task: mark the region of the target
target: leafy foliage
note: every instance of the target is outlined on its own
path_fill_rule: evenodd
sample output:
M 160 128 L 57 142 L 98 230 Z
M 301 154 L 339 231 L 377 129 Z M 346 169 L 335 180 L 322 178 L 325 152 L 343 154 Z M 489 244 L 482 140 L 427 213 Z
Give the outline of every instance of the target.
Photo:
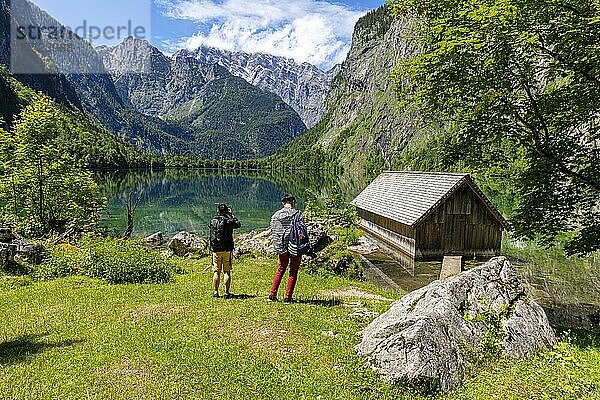
M 111 238 L 101 238 L 89 236 L 81 239 L 76 246 L 64 244 L 53 247 L 47 260 L 35 270 L 34 275 L 37 279 L 45 280 L 69 276 L 79 275 L 102 279 L 111 284 L 154 283 L 171 282 L 174 268 L 167 260 L 158 253 L 148 249 L 134 242 Z
M 305 212 L 308 219 L 324 220 L 330 228 L 341 228 L 349 230 L 355 226 L 357 219 L 357 215 L 356 208 L 346 201 L 343 194 L 334 188 L 332 188 L 333 193 L 329 196 L 318 196 L 312 192 L 307 192 L 307 197 Z
M 70 136 L 64 138 L 65 145 L 63 150 L 77 159 L 82 161 L 91 168 L 107 168 L 148 166 L 159 161 L 133 146 L 124 142 L 79 111 L 60 104 L 55 104 L 58 112 L 69 127 Z M 0 118 L 4 118 L 4 123 L 0 123 L 8 131 L 23 109 L 42 96 L 23 84 L 10 75 L 5 66 L 0 65 L 0 96 L 3 100 L 0 104 Z
M 348 246 L 357 245 L 360 234 L 355 227 L 357 218 L 356 209 L 346 202 L 342 194 L 334 191 L 331 196 L 319 196 L 307 191 L 308 196 L 305 207 L 305 216 L 308 221 L 324 222 L 328 230 L 329 235 L 336 238 L 333 242 L 328 244 L 324 249 L 318 249 L 317 257 L 305 263 L 306 270 L 313 273 L 344 276 L 357 279 L 362 278 L 363 268 L 361 263 L 356 254 L 349 251 Z
M 78 230 L 88 228 L 98 220 L 98 211 L 102 203 L 97 186 L 82 164 L 64 150 L 69 146 L 68 138 L 72 136 L 69 125 L 55 104 L 46 97 L 41 96 L 22 111 L 11 132 L 0 131 L 0 217 L 0 221 L 29 236 L 41 236 L 53 231 L 62 232 L 70 228 Z
M 578 232 L 567 249 L 573 252 L 588 253 L 600 248 L 600 161 L 598 116 L 600 109 L 600 19 L 600 6 L 596 0 L 578 0 L 569 4 L 554 0 L 537 1 L 527 0 L 395 0 L 391 6 L 397 16 L 413 16 L 418 53 L 406 59 L 395 76 L 404 107 L 419 107 L 422 118 L 454 130 L 452 151 L 464 166 L 485 169 L 491 160 L 491 170 L 518 172 L 511 177 L 518 190 L 520 201 L 512 220 L 519 235 L 551 245 L 559 232 L 574 231 Z M 506 164 L 519 165 L 515 169 Z

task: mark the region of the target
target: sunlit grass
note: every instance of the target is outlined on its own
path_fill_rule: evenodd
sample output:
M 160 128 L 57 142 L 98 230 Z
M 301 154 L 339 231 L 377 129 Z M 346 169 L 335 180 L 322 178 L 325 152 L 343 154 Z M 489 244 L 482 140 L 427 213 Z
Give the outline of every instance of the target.
M 289 305 L 265 302 L 276 261 L 268 258 L 246 258 L 234 264 L 232 291 L 245 298 L 229 300 L 211 298 L 211 272 L 205 271 L 209 259 L 176 261 L 187 273 L 177 276 L 174 282 L 160 285 L 108 285 L 98 280 L 78 277 L 0 287 L 0 399 L 317 399 L 424 399 L 417 391 L 387 384 L 368 368 L 352 349 L 359 339 L 357 333 L 369 322 L 352 319 L 348 302 L 359 300 L 375 311 L 384 312 L 391 303 L 384 301 L 339 298 L 329 304 L 313 300 L 327 300 L 327 292 L 353 287 L 361 291 L 396 299 L 400 295 L 378 289 L 369 284 L 340 278 L 300 273 L 296 296 L 306 302 Z M 563 342 L 563 348 L 527 361 L 500 360 L 474 372 L 460 391 L 449 395 L 435 395 L 431 398 L 540 398 L 562 398 L 556 395 L 594 395 L 600 386 L 598 342 L 575 340 Z M 564 382 L 574 389 L 569 392 L 559 388 Z M 334 331 L 334 336 L 324 335 L 323 331 Z M 597 337 L 586 333 L 588 339 Z

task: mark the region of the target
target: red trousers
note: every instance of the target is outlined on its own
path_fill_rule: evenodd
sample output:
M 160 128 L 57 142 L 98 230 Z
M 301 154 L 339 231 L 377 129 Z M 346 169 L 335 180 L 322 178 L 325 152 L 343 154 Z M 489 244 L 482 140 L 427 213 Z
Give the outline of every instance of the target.
M 289 277 L 287 281 L 285 299 L 292 299 L 294 288 L 296 284 L 298 272 L 302 257 L 293 257 L 292 259 L 288 253 L 278 255 L 278 267 L 273 280 L 270 296 L 277 296 L 278 289 L 289 264 L 290 268 Z

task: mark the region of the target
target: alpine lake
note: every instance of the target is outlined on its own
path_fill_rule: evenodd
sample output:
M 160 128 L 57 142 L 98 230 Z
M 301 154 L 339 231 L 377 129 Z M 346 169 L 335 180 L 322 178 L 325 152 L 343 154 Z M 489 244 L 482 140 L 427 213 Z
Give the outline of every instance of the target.
M 188 231 L 203 236 L 208 236 L 208 223 L 214 215 L 217 203 L 225 203 L 229 205 L 242 224 L 239 234 L 268 227 L 271 215 L 280 207 L 280 199 L 284 193 L 293 193 L 298 199 L 298 209 L 304 209 L 303 199 L 307 197 L 308 192 L 320 196 L 331 194 L 334 189 L 333 184 L 315 174 L 289 174 L 284 175 L 262 172 L 251 172 L 238 173 L 210 170 L 166 170 L 162 171 L 116 171 L 96 173 L 95 177 L 108 204 L 101 214 L 101 226 L 112 233 L 123 232 L 127 224 L 126 207 L 131 194 L 135 200 L 141 194 L 139 205 L 136 211 L 134 235 L 140 238 L 161 231 L 167 239 L 181 231 Z M 502 252 L 507 254 L 526 281 L 529 294 L 544 307 L 553 325 L 577 328 L 588 328 L 599 325 L 600 317 L 600 255 L 596 254 L 586 258 L 565 257 L 561 252 L 540 249 L 532 245 L 505 239 Z M 394 282 L 397 289 L 406 292 L 425 286 L 438 278 L 441 267 L 441 262 L 408 263 L 390 255 L 389 251 L 380 251 L 367 256 L 368 260 Z M 346 187 L 339 187 L 350 201 L 369 182 L 346 182 Z M 490 199 L 502 209 L 507 198 L 488 192 Z M 389 287 L 389 281 L 378 279 L 376 274 L 366 274 L 373 283 Z M 466 269 L 475 266 L 486 260 L 467 261 Z

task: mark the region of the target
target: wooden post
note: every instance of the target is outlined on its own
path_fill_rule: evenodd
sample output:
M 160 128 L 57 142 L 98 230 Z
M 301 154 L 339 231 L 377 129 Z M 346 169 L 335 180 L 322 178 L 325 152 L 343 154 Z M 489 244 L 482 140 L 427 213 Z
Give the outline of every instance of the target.
M 450 277 L 457 275 L 462 272 L 462 256 L 444 256 L 441 270 L 439 279 L 443 281 Z

